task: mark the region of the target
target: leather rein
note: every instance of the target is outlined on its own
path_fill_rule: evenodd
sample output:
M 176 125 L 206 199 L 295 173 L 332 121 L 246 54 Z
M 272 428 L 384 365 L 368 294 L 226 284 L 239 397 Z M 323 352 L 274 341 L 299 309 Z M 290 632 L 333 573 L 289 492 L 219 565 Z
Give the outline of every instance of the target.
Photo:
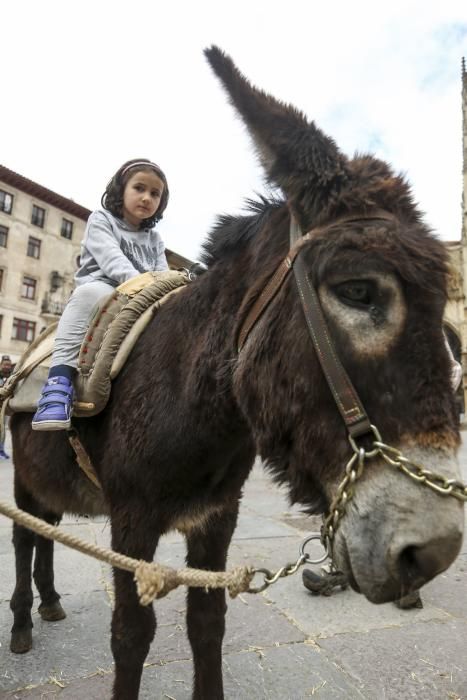
M 374 431 L 372 424 L 354 387 L 335 350 L 320 303 L 318 295 L 309 278 L 304 260 L 305 245 L 318 234 L 341 223 L 383 220 L 394 223 L 396 217 L 383 210 L 378 210 L 366 215 L 343 217 L 322 226 L 315 227 L 303 235 L 295 219 L 291 215 L 290 232 L 290 249 L 284 260 L 280 263 L 251 308 L 241 326 L 238 338 L 238 353 L 242 350 L 250 333 L 280 289 L 291 271 L 293 271 L 309 332 L 322 369 L 337 406 L 351 438 L 353 439 Z

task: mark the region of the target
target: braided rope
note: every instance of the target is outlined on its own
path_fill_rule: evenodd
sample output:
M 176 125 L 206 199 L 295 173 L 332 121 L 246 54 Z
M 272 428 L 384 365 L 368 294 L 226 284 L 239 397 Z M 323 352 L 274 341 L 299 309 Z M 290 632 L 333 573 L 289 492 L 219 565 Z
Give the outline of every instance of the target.
M 13 520 L 18 524 L 29 529 L 45 538 L 54 540 L 115 567 L 133 573 L 137 588 L 140 604 L 145 605 L 152 603 L 154 599 L 163 597 L 171 591 L 181 585 L 193 587 L 201 587 L 207 590 L 213 588 L 226 588 L 232 598 L 243 592 L 247 592 L 255 573 L 251 567 L 240 566 L 226 572 L 219 572 L 186 568 L 177 570 L 167 566 L 136 559 L 120 554 L 112 550 L 83 540 L 7 503 L 0 501 L 0 513 Z

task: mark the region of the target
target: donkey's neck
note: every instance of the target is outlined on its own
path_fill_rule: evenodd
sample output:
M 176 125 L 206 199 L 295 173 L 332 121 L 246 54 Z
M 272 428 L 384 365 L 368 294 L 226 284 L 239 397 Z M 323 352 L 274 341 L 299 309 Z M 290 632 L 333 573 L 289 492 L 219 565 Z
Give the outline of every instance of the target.
M 214 422 L 218 435 L 225 439 L 225 434 L 249 432 L 248 428 L 233 391 L 233 374 L 238 360 L 237 336 L 242 323 L 245 303 L 251 295 L 260 292 L 258 282 L 270 276 L 288 249 L 288 215 L 285 207 L 280 208 L 276 206 L 252 219 L 239 219 L 235 224 L 243 230 L 236 230 L 232 220 L 229 225 L 235 245 L 228 236 L 222 245 L 218 246 L 208 271 L 194 283 L 186 288 L 162 309 L 143 336 L 134 356 L 140 372 L 147 372 L 149 366 L 156 381 L 147 382 L 146 392 L 150 394 L 149 403 L 154 405 L 167 404 L 167 410 L 177 403 L 180 410 L 199 417 L 200 422 Z

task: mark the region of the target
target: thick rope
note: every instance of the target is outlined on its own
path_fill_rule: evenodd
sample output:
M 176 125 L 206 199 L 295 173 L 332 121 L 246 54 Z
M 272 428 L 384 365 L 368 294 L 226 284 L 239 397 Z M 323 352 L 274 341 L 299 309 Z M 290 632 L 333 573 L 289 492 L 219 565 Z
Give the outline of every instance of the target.
M 233 599 L 240 593 L 248 591 L 251 582 L 254 576 L 254 572 L 251 567 L 238 566 L 227 572 L 218 572 L 188 568 L 177 570 L 163 565 L 135 559 L 83 540 L 67 533 L 55 526 L 51 525 L 40 519 L 7 503 L 0 501 L 0 513 L 13 520 L 18 524 L 29 529 L 45 538 L 54 540 L 115 567 L 133 573 L 141 605 L 149 605 L 154 599 L 163 597 L 171 591 L 181 585 L 193 587 L 201 587 L 207 590 L 213 588 L 226 588 Z

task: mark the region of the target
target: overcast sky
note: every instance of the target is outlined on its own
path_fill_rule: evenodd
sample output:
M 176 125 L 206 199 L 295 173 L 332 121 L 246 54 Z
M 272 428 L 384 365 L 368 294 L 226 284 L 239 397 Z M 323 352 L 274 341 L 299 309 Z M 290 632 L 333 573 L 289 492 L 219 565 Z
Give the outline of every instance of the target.
M 172 196 L 160 230 L 168 248 L 195 259 L 201 243 L 218 214 L 240 212 L 245 199 L 266 188 L 246 132 L 205 61 L 202 49 L 214 43 L 226 50 L 252 82 L 282 100 L 293 104 L 336 140 L 344 153 L 373 152 L 407 175 L 430 224 L 443 239 L 457 240 L 461 233 L 462 164 L 461 57 L 467 55 L 467 3 L 463 0 L 394 0 L 389 3 L 362 0 L 325 2 L 310 0 L 199 0 L 192 2 L 177 0 L 79 0 L 4 0 L 1 9 L 1 164 L 91 209 L 97 208 L 107 181 L 124 160 L 140 156 L 156 160 L 166 172 Z

